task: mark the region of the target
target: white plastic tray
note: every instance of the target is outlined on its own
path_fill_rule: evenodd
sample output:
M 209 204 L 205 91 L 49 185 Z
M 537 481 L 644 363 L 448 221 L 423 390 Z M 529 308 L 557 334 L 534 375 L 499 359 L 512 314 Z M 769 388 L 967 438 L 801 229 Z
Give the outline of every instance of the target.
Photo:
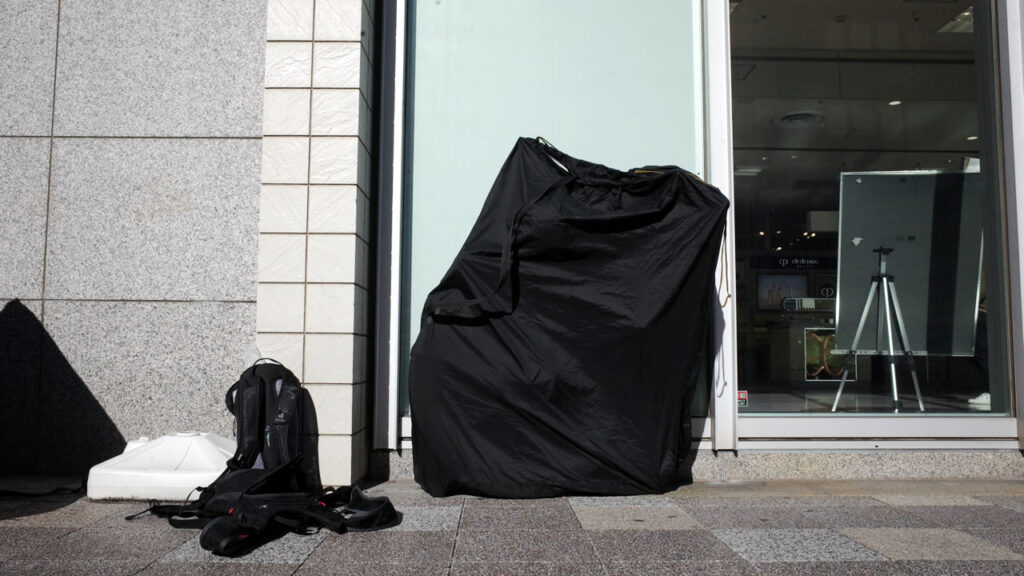
M 142 438 L 129 442 L 122 454 L 92 467 L 87 481 L 87 496 L 92 499 L 116 499 L 182 501 L 198 497 L 198 491 L 191 493 L 196 487 L 208 485 L 225 470 L 227 460 L 234 455 L 236 442 L 214 434 L 194 432 L 185 432 L 160 437 L 155 439 Z

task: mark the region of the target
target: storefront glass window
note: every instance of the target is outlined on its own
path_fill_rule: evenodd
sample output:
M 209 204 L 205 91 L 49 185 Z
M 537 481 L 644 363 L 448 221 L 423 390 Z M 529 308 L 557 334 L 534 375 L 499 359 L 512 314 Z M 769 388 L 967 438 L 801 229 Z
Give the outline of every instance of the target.
M 1006 414 L 1010 411 L 1002 190 L 1000 180 L 992 7 L 972 1 L 908 2 L 901 0 L 744 0 L 735 4 L 731 15 L 739 388 L 747 393 L 740 414 L 782 413 L 820 415 Z

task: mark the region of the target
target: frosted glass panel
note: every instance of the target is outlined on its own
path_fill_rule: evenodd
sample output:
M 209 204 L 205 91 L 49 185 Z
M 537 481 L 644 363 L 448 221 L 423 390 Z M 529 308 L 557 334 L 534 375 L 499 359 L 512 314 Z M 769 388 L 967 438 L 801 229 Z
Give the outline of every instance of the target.
M 570 155 L 622 169 L 659 164 L 678 165 L 701 176 L 704 170 L 703 102 L 700 1 L 652 0 L 637 3 L 605 0 L 518 0 L 512 1 L 430 0 L 410 3 L 409 64 L 406 129 L 405 300 L 403 361 L 419 330 L 419 318 L 425 296 L 438 283 L 463 243 L 503 162 L 519 136 L 543 136 Z

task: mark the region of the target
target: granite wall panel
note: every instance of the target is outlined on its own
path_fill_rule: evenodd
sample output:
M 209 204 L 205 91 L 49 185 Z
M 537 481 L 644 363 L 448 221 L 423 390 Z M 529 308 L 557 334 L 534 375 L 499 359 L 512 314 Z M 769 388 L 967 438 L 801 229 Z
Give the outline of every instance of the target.
M 247 140 L 117 139 L 57 139 L 54 150 L 46 297 L 68 299 L 184 300 L 255 300 L 257 254 L 260 142 Z
M 261 125 L 266 3 L 243 0 L 179 0 L 171 3 L 154 0 L 64 0 L 61 5 L 60 40 L 54 121 L 56 135 L 161 136 L 261 136 Z
M 255 303 L 191 302 L 109 302 L 53 301 L 46 304 L 45 329 L 54 344 L 44 354 L 40 402 L 46 408 L 39 413 L 41 441 L 54 451 L 39 468 L 46 473 L 48 464 L 66 470 L 81 470 L 121 452 L 124 442 L 141 436 L 155 437 L 175 432 L 197 430 L 232 437 L 232 418 L 223 405 L 224 393 L 245 367 L 246 354 L 251 343 L 255 317 Z M 65 438 L 68 433 L 81 436 L 71 443 Z
M 49 138 L 0 138 L 0 248 L 0 298 L 40 298 L 42 294 L 43 270 L 43 256 L 45 241 L 49 151 Z
M 0 54 L 4 54 L 0 61 L 0 135 L 46 136 L 50 134 L 56 44 L 58 1 L 54 0 L 0 0 Z

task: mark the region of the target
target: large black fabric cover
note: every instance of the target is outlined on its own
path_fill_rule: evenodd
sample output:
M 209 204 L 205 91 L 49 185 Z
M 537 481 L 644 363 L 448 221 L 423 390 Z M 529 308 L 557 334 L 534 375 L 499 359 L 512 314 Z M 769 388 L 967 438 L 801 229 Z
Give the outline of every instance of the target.
M 462 493 L 515 498 L 545 497 L 561 494 L 630 494 L 663 492 L 689 480 L 689 470 L 680 461 L 690 447 L 688 408 L 702 363 L 707 360 L 713 279 L 728 202 L 718 190 L 678 167 L 648 167 L 622 172 L 567 156 L 539 139 L 519 139 L 496 179 L 480 215 L 450 270 L 426 299 L 420 334 L 412 349 L 409 384 L 412 415 L 415 479 L 433 496 Z

